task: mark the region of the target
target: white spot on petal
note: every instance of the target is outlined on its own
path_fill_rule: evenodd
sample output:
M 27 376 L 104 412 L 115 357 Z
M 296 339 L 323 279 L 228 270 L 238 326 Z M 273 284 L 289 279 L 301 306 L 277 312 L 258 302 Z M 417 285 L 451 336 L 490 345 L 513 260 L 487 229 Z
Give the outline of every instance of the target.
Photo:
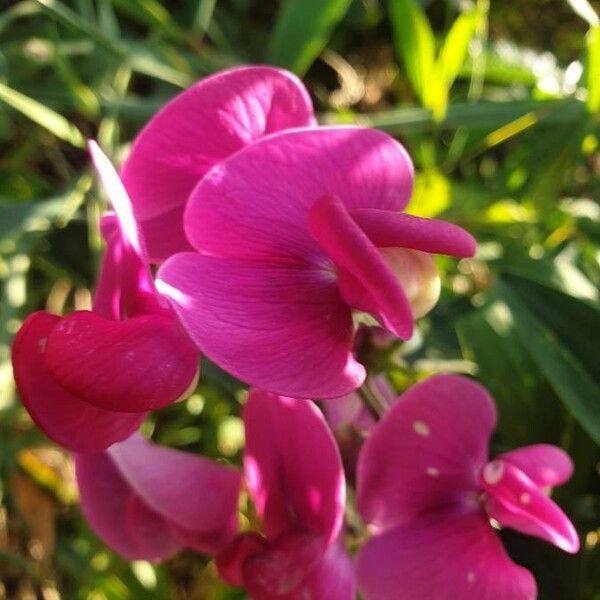
M 520 498 L 520 502 L 525 505 L 529 504 L 531 501 L 531 495 L 528 493 L 525 492 L 521 494 Z
M 476 579 L 476 575 L 474 571 L 469 571 L 467 575 L 467 581 L 472 584 L 473 583 L 474 583 Z
M 439 477 L 440 472 L 439 471 L 437 468 L 433 467 L 428 467 L 426 470 L 427 475 L 434 478 Z
M 423 421 L 418 420 L 413 422 L 413 429 L 417 434 L 421 436 L 426 437 L 430 436 L 431 432 L 429 426 Z
M 494 485 L 498 483 L 502 480 L 504 473 L 505 467 L 503 461 L 492 461 L 485 466 L 483 473 L 483 478 L 486 483 L 490 485 Z

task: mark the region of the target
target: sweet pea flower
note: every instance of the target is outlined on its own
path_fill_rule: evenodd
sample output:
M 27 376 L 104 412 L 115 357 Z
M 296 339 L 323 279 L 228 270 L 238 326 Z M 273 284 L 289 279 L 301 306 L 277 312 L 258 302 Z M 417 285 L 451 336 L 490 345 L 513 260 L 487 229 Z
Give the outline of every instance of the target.
M 133 143 L 130 154 L 121 171 L 121 176 L 133 202 L 133 207 L 146 241 L 149 254 L 153 262 L 161 262 L 173 253 L 192 249 L 184 234 L 183 225 L 183 213 L 188 197 L 201 178 L 213 167 L 242 148 L 269 134 L 292 127 L 310 126 L 316 123 L 310 98 L 305 88 L 293 74 L 276 68 L 261 66 L 248 66 L 226 70 L 201 81 L 177 96 L 152 118 Z
M 370 432 L 375 426 L 377 421 L 365 404 L 358 390 L 342 397 L 323 400 L 324 412 L 327 420 L 331 428 L 335 431 L 343 431 L 347 429 L 355 429 L 361 432 Z M 376 399 L 378 406 L 387 412 L 397 397 L 385 374 L 378 374 L 365 384 L 368 388 L 368 393 Z
M 112 446 L 104 452 L 76 455 L 76 472 L 82 510 L 91 527 L 108 546 L 128 559 L 160 560 L 167 557 L 186 547 L 202 552 L 215 552 L 234 537 L 238 524 L 238 500 L 242 474 L 236 469 L 181 451 L 160 447 L 135 434 L 128 439 Z
M 12 358 L 16 383 L 22 401 L 35 423 L 55 442 L 74 452 L 95 452 L 126 438 L 136 431 L 148 411 L 167 405 L 188 394 L 195 386 L 198 374 L 198 350 L 185 333 L 169 305 L 156 291 L 150 272 L 143 238 L 135 220 L 129 199 L 113 167 L 97 145 L 90 143 L 90 151 L 99 175 L 111 201 L 115 213 L 103 217 L 102 230 L 107 242 L 107 248 L 91 311 L 77 311 L 62 318 L 40 310 L 26 319 L 14 340 Z
M 358 465 L 357 502 L 360 513 L 376 534 L 360 549 L 357 561 L 357 580 L 366 600 L 416 600 L 450 598 L 458 600 L 534 600 L 537 595 L 536 584 L 531 572 L 511 561 L 489 520 L 548 541 L 573 554 L 580 547 L 577 533 L 567 517 L 545 493 L 545 489 L 567 481 L 572 473 L 572 461 L 560 448 L 542 444 L 525 447 L 499 455 L 489 461 L 488 446 L 496 421 L 495 407 L 489 394 L 477 383 L 461 376 L 437 375 L 415 386 L 401 396 L 375 428 L 363 446 Z
M 353 600 L 355 596 L 353 569 L 339 539 L 343 521 L 345 497 L 345 482 L 340 456 L 330 430 L 314 404 L 300 400 L 275 395 L 259 390 L 251 390 L 243 413 L 246 435 L 244 462 L 246 485 L 262 527 L 261 533 L 241 533 L 236 540 L 217 555 L 217 564 L 220 575 L 230 584 L 244 587 L 254 600 Z
M 393 334 L 407 340 L 412 334 L 415 319 L 433 307 L 440 289 L 431 254 L 440 253 L 471 257 L 476 245 L 470 234 L 452 224 L 401 213 L 412 193 L 414 168 L 403 146 L 381 131 L 354 127 L 313 127 L 282 131 L 260 139 L 236 152 L 211 169 L 191 192 L 184 214 L 184 230 L 194 251 L 172 255 L 158 270 L 157 288 L 170 299 L 188 333 L 211 360 L 244 381 L 276 393 L 303 398 L 327 398 L 343 396 L 361 385 L 366 372 L 353 354 L 353 309 L 371 313 Z

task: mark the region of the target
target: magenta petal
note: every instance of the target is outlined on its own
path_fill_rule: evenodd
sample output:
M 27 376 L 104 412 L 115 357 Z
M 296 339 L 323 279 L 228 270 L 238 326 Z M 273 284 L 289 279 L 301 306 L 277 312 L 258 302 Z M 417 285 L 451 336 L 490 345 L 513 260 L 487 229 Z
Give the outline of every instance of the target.
M 222 548 L 215 558 L 219 576 L 231 585 L 238 586 L 242 586 L 244 581 L 243 567 L 246 560 L 250 557 L 254 555 L 260 554 L 266 550 L 268 546 L 267 542 L 257 534 L 248 532 L 236 536 L 233 541 Z
M 370 207 L 388 210 L 402 210 L 412 193 L 413 167 L 404 149 L 391 137 L 379 131 L 354 127 L 321 127 L 282 132 L 267 137 L 239 151 L 206 175 L 191 194 L 184 218 L 187 237 L 198 251 L 215 256 L 261 260 L 273 263 L 312 264 L 322 269 L 325 256 L 308 230 L 308 212 L 314 201 L 323 196 L 332 196 L 340 199 L 349 209 Z
M 141 412 L 167 405 L 182 397 L 195 382 L 198 369 L 198 351 L 176 320 L 175 315 L 167 311 L 133 318 L 123 321 L 108 320 L 86 311 L 77 311 L 60 320 L 48 334 L 44 357 L 46 366 L 54 378 L 67 390 L 88 402 L 103 409 L 126 412 Z
M 244 458 L 246 482 L 258 514 L 263 520 L 267 538 L 273 538 L 288 531 L 301 530 L 316 534 L 324 538 L 327 543 L 331 543 L 339 533 L 343 518 L 345 497 L 345 483 L 341 460 L 334 438 L 323 417 L 314 404 L 306 401 L 278 396 L 259 390 L 252 390 L 245 406 L 243 414 L 246 431 L 246 448 Z
M 61 318 L 45 312 L 36 312 L 28 317 L 15 337 L 12 349 L 12 358 L 15 378 L 21 399 L 35 423 L 53 440 L 60 445 L 74 452 L 96 452 L 104 449 L 113 443 L 129 437 L 139 426 L 145 417 L 145 413 L 129 414 L 112 412 L 91 406 L 59 385 L 54 379 L 46 367 L 45 358 L 48 337 L 55 326 L 61 322 Z
M 249 556 L 245 561 L 242 569 L 244 586 L 253 600 L 300 600 L 313 597 L 306 594 L 305 582 L 316 566 L 323 552 L 323 541 L 320 537 L 301 533 L 294 533 L 289 535 L 280 537 L 276 542 L 266 548 L 262 553 Z
M 573 472 L 573 462 L 567 453 L 558 447 L 548 444 L 536 444 L 501 454 L 497 458 L 508 462 L 521 470 L 539 487 L 554 487 L 562 484 L 569 480 Z
M 94 141 L 89 141 L 88 146 L 92 161 L 117 217 L 124 244 L 130 246 L 144 263 L 148 264 L 148 255 L 140 227 L 136 219 L 131 201 L 124 186 L 115 169 L 106 155 Z
M 430 253 L 446 254 L 461 257 L 472 257 L 476 251 L 476 241 L 471 235 L 460 227 L 451 223 L 440 220 L 423 218 L 394 211 L 365 208 L 351 211 L 352 217 L 376 247 L 399 247 L 412 249 Z
M 223 368 L 245 381 L 270 390 L 301 397 L 337 397 L 359 387 L 365 376 L 364 369 L 351 354 L 353 327 L 350 311 L 340 299 L 334 279 L 317 273 L 307 267 L 288 265 L 271 265 L 246 261 L 223 260 L 192 253 L 182 253 L 172 257 L 159 268 L 157 286 L 160 292 L 169 298 L 189 334 L 205 354 Z
M 354 600 L 356 596 L 356 586 L 353 562 L 340 542 L 331 545 L 309 574 L 298 591 L 296 600 L 301 600 L 308 598 L 334 600 Z
M 135 140 L 129 157 L 122 169 L 123 180 L 134 202 L 136 213 L 141 221 L 152 258 L 160 261 L 168 257 L 164 250 L 185 250 L 189 248 L 184 236 L 181 221 L 175 226 L 173 209 L 183 206 L 195 185 L 210 168 L 241 148 L 270 133 L 283 129 L 315 124 L 310 98 L 299 80 L 291 74 L 271 67 L 242 67 L 225 71 L 201 81 L 172 100 L 153 118 Z M 146 227 L 146 222 L 165 214 L 169 214 L 168 233 L 171 244 L 165 249 L 164 241 L 165 231 L 155 227 Z
M 496 421 L 496 414 L 493 402 L 486 390 L 478 384 L 464 377 L 451 375 L 436 375 L 414 386 L 400 397 L 373 430 L 362 448 L 357 467 L 357 503 L 362 516 L 369 522 L 384 528 L 393 526 L 429 509 L 453 502 L 469 502 L 479 487 L 479 473 L 487 460 L 488 443 Z M 382 460 L 381 456 L 389 456 L 391 460 Z
M 576 553 L 579 548 L 579 539 L 576 531 L 568 518 L 556 504 L 549 498 L 519 469 L 510 463 L 498 458 L 487 464 L 482 473 L 482 485 L 488 495 L 485 505 L 489 516 L 495 519 L 502 525 L 543 539 L 570 553 Z
M 76 471 L 82 510 L 91 527 L 103 540 L 109 546 L 123 556 L 131 560 L 140 559 L 157 560 L 176 553 L 183 545 L 175 530 L 159 515 L 149 509 L 133 491 L 116 468 L 107 453 L 80 455 L 76 456 Z
M 98 315 L 107 319 L 120 320 L 132 316 L 156 312 L 161 309 L 160 300 L 156 292 L 152 278 L 147 265 L 132 247 L 124 239 L 116 217 L 112 212 L 102 216 L 101 227 L 107 245 L 93 299 L 93 312 Z
M 237 511 L 238 497 L 241 484 L 241 473 L 234 468 L 219 464 L 202 457 L 152 444 L 140 436 L 134 436 L 124 442 L 113 446 L 107 451 L 122 476 L 148 507 L 167 520 L 175 527 L 186 544 L 200 551 L 215 551 L 234 536 L 237 528 Z
M 537 596 L 535 580 L 529 571 L 512 562 L 498 537 L 483 514 L 477 510 L 461 512 L 447 507 L 413 519 L 403 525 L 392 529 L 367 541 L 358 554 L 357 573 L 358 584 L 366 600 L 423 600 L 447 598 L 453 600 L 534 600 Z
M 410 305 L 399 281 L 374 245 L 352 219 L 342 201 L 332 196 L 323 196 L 315 201 L 310 209 L 309 216 L 310 231 L 338 268 L 338 274 L 341 293 L 351 306 L 373 313 L 385 327 L 403 339 L 409 339 L 413 332 L 413 319 Z

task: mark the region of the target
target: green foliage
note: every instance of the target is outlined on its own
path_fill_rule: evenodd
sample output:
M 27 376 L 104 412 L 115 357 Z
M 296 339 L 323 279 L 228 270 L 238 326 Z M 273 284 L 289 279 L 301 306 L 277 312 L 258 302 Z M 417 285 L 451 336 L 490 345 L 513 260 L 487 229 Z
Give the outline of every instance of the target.
M 228 589 L 215 578 L 214 566 L 194 553 L 184 554 L 160 566 L 126 563 L 105 549 L 81 520 L 69 486 L 69 458 L 51 448 L 20 407 L 12 386 L 9 343 L 26 313 L 46 307 L 61 314 L 88 303 L 102 249 L 97 226 L 104 201 L 96 192 L 84 147 L 84 138 L 95 137 L 117 160 L 125 157 L 129 143 L 146 120 L 180 89 L 207 74 L 234 64 L 272 62 L 304 75 L 322 123 L 357 123 L 383 129 L 404 142 L 416 163 L 417 187 L 409 212 L 451 220 L 469 229 L 479 240 L 478 256 L 469 260 L 438 259 L 444 286 L 439 306 L 419 323 L 416 339 L 383 353 L 367 348 L 399 390 L 434 371 L 460 371 L 472 374 L 494 393 L 500 414 L 494 450 L 541 442 L 560 444 L 572 454 L 577 468 L 573 479 L 556 497 L 574 521 L 584 542 L 581 554 L 569 559 L 549 546 L 515 535 L 505 536 L 511 555 L 533 569 L 540 584 L 540 600 L 597 600 L 600 587 L 600 486 L 596 469 L 600 459 L 600 291 L 600 28 L 593 4 L 583 0 L 545 0 L 462 3 L 407 0 L 222 0 L 21 0 L 0 12 L 0 597 L 17 598 L 20 591 L 55 587 L 67 599 L 207 598 L 212 600 L 243 598 L 241 591 Z M 204 360 L 200 385 L 190 399 L 152 414 L 144 430 L 158 442 L 239 464 L 242 443 L 239 417 L 245 386 Z M 31 502 L 48 512 L 56 539 L 48 565 L 37 559 L 30 542 L 37 534 L 21 505 L 23 477 Z
M 350 0 L 306 0 L 302 2 L 287 1 L 282 3 L 277 18 L 274 28 L 270 36 L 267 57 L 269 63 L 282 66 L 291 70 L 300 75 L 304 74 L 325 46 L 334 28 L 348 10 Z

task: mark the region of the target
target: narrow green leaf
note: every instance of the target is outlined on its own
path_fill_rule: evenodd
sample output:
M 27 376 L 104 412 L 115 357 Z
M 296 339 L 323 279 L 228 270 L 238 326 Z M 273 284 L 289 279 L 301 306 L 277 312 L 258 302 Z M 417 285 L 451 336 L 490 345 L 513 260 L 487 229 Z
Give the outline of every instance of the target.
M 435 120 L 439 122 L 444 118 L 447 108 L 449 93 L 453 83 L 458 75 L 467 55 L 469 44 L 475 33 L 481 21 L 481 12 L 475 8 L 460 15 L 454 22 L 447 35 L 441 48 L 439 56 L 434 66 L 424 94 L 424 104 L 432 109 Z
M 179 39 L 183 39 L 185 37 L 184 33 L 172 17 L 168 9 L 156 0 L 110 0 L 113 4 L 138 22 L 159 31 Z
M 193 78 L 189 75 L 169 65 L 158 58 L 151 52 L 143 48 L 136 50 L 132 48 L 129 52 L 125 63 L 131 70 L 169 83 L 176 86 L 183 88 L 187 87 L 193 83 Z
M 523 345 L 571 414 L 596 442 L 600 444 L 600 387 L 585 367 L 576 357 L 571 349 L 561 344 L 555 333 L 549 328 L 527 306 L 509 285 L 499 280 L 497 287 L 499 296 L 506 304 L 514 320 L 515 329 Z
M 87 21 L 81 17 L 74 11 L 63 3 L 58 0 L 36 0 L 50 14 L 65 24 L 89 37 L 113 53 L 119 56 L 123 55 L 124 51 L 118 40 L 114 40 L 107 37 L 101 32 L 96 23 Z
M 85 140 L 78 128 L 61 115 L 35 100 L 9 87 L 0 82 L 0 100 L 19 112 L 39 125 L 49 131 L 57 137 L 77 147 L 83 148 L 85 145 Z
M 587 35 L 587 40 L 588 62 L 587 68 L 588 78 L 588 101 L 587 99 L 588 110 L 593 113 L 600 112 L 600 23 L 591 27 Z
M 414 0 L 390 0 L 390 17 L 396 51 L 402 60 L 408 76 L 416 93 L 422 101 L 426 98 L 427 89 L 435 63 L 435 38 L 429 22 L 424 12 Z
M 477 377 L 492 393 L 499 409 L 499 429 L 503 442 L 511 446 L 519 446 L 538 442 L 559 441 L 565 412 L 561 404 L 557 402 L 520 341 L 505 305 L 500 302 L 493 302 L 466 315 L 457 321 L 456 327 L 463 356 L 477 364 Z
M 556 100 L 546 101 L 530 100 L 503 102 L 482 102 L 456 103 L 449 106 L 443 124 L 448 129 L 460 128 L 473 129 L 493 129 L 501 127 L 533 112 L 536 116 L 537 122 L 552 125 L 563 123 L 572 123 L 581 119 L 585 114 L 585 104 L 577 99 Z M 364 125 L 378 128 L 400 136 L 407 133 L 431 131 L 434 126 L 433 115 L 429 109 L 411 107 L 378 112 L 368 115 L 360 115 L 357 121 Z M 325 122 L 335 122 L 335 115 L 326 115 L 321 121 Z
M 304 74 L 326 45 L 334 28 L 346 13 L 351 0 L 284 0 L 279 10 L 275 27 L 270 37 L 267 54 L 267 58 L 270 63 L 285 67 L 300 75 Z
M 475 8 L 462 14 L 455 20 L 446 37 L 440 50 L 438 62 L 440 74 L 449 87 L 450 87 L 458 75 L 465 60 L 467 55 L 469 45 L 481 22 L 482 18 L 482 14 L 479 9 Z

